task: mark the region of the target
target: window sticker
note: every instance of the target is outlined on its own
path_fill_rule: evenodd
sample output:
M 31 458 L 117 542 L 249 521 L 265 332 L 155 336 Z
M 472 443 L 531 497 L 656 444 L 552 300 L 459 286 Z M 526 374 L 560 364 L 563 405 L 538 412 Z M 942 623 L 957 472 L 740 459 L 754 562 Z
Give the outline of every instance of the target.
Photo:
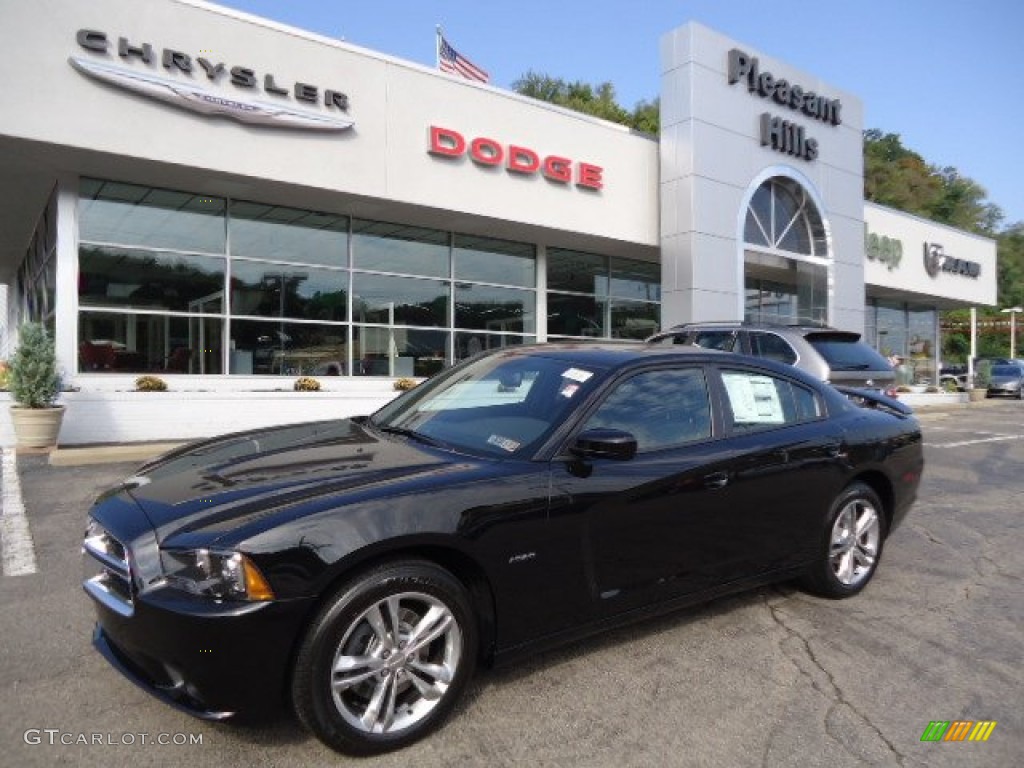
M 782 406 L 773 378 L 748 374 L 723 373 L 723 381 L 727 389 L 736 424 L 783 424 L 785 420 Z
M 520 447 L 521 443 L 510 438 L 503 437 L 498 435 L 492 435 L 487 439 L 487 443 L 498 447 L 510 453 L 514 452 Z
M 563 373 L 562 377 L 578 382 L 582 384 L 589 380 L 593 375 L 593 373 L 585 370 L 574 368 L 570 368 Z
M 568 383 L 561 389 L 559 393 L 561 397 L 569 398 L 573 397 L 579 389 L 580 385 L 576 383 Z

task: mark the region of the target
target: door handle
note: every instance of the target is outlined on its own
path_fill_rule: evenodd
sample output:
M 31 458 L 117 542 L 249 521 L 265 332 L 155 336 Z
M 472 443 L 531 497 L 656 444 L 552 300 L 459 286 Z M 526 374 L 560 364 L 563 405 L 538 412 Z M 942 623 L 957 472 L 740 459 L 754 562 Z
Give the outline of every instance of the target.
M 704 486 L 709 489 L 719 489 L 725 487 L 729 481 L 729 475 L 725 472 L 715 472 L 704 477 Z
M 843 449 L 842 445 L 838 443 L 832 443 L 825 446 L 825 451 L 827 456 L 832 459 L 845 458 L 847 454 Z

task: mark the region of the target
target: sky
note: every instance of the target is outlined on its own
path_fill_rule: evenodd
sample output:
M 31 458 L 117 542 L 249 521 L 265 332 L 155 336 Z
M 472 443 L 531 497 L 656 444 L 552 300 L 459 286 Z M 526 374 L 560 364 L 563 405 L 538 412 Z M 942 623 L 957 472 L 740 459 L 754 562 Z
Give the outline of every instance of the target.
M 796 67 L 862 99 L 866 127 L 900 135 L 904 145 L 937 167 L 952 166 L 982 186 L 1005 214 L 1002 226 L 1024 221 L 1024 4 L 1021 0 L 818 0 L 554 0 L 379 0 L 375 2 L 327 0 L 217 0 L 223 5 L 428 66 L 435 65 L 435 27 L 441 24 L 446 38 L 459 52 L 490 73 L 491 84 L 505 89 L 529 70 L 572 81 L 613 84 L 619 104 L 631 109 L 638 101 L 656 98 L 660 88 L 659 41 L 663 34 L 691 20 L 701 23 L 750 48 Z

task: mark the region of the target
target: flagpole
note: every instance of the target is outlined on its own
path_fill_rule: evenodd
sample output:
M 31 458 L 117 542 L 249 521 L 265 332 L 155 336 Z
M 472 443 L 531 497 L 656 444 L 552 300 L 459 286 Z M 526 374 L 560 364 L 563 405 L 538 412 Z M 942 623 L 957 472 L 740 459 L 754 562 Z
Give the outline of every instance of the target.
M 442 35 L 443 33 L 440 24 L 436 25 L 435 55 L 435 68 L 440 70 L 440 52 Z

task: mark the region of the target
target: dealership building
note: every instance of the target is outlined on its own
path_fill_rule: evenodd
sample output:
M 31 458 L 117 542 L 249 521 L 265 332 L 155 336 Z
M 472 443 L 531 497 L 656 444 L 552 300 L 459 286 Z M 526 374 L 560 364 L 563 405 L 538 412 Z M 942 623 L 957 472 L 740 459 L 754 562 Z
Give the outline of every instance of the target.
M 396 378 L 426 376 L 482 350 L 555 340 L 642 339 L 663 326 L 700 320 L 811 321 L 859 332 L 883 353 L 903 356 L 915 382 L 935 382 L 939 365 L 939 310 L 996 304 L 996 250 L 994 241 L 863 201 L 863 106 L 858 98 L 782 61 L 695 23 L 682 26 L 660 39 L 660 134 L 653 136 L 305 31 L 196 0 L 33 0 L 1 0 L 7 89 L 0 119 L 0 209 L 1 356 L 15 349 L 20 322 L 40 320 L 52 329 L 65 385 L 62 444 L 194 437 L 266 424 L 369 412 L 393 397 Z M 170 385 L 165 394 L 131 392 L 139 375 L 156 374 Z M 316 376 L 323 392 L 292 392 L 296 377 Z

